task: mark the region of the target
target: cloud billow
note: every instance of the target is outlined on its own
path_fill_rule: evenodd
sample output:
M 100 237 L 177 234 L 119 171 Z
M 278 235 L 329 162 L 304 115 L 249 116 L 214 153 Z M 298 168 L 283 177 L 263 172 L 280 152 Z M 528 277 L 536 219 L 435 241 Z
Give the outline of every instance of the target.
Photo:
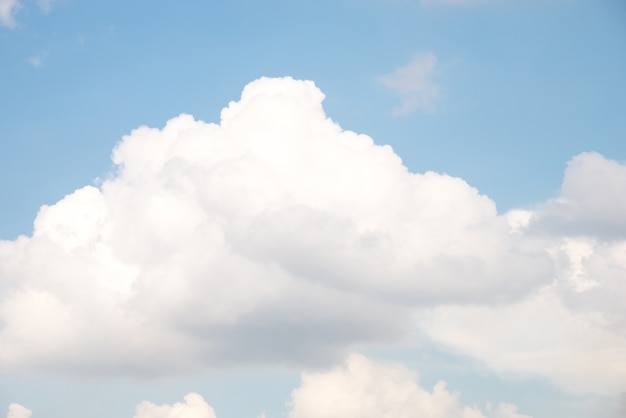
M 10 404 L 8 409 L 7 418 L 30 418 L 32 415 L 32 411 L 25 407 L 19 404 L 13 403 L 11 404 Z
M 262 78 L 245 87 L 240 100 L 223 109 L 220 124 L 201 122 L 186 114 L 169 120 L 163 129 L 140 127 L 124 137 L 112 152 L 116 169 L 99 187 L 85 186 L 53 205 L 42 207 L 34 223 L 34 235 L 0 243 L 0 373 L 57 373 L 129 375 L 158 375 L 222 368 L 245 364 L 276 364 L 299 367 L 333 364 L 358 344 L 385 344 L 405 338 L 413 326 L 413 311 L 443 304 L 494 304 L 517 300 L 554 277 L 553 263 L 541 240 L 517 233 L 508 216 L 499 215 L 493 202 L 461 179 L 431 172 L 410 173 L 390 147 L 376 145 L 370 137 L 345 130 L 326 116 L 322 107 L 323 93 L 310 81 Z

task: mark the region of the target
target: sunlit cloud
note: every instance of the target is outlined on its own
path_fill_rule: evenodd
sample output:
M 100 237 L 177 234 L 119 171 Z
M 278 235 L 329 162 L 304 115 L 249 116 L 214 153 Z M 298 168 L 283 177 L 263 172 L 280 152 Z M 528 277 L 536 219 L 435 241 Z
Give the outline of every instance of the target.
M 32 414 L 32 411 L 25 407 L 19 404 L 14 403 L 9 405 L 8 413 L 7 414 L 7 418 L 30 418 Z
M 345 130 L 324 115 L 322 92 L 310 81 L 262 78 L 246 86 L 239 101 L 222 110 L 220 124 L 208 124 L 184 114 L 169 121 L 163 129 L 140 127 L 124 137 L 112 153 L 117 169 L 100 187 L 84 186 L 53 205 L 43 206 L 34 222 L 34 236 L 0 242 L 0 277 L 5 279 L 0 316 L 5 325 L 0 331 L 0 365 L 4 372 L 65 370 L 83 373 L 159 374 L 251 363 L 306 365 L 330 364 L 342 358 L 354 344 L 401 341 L 411 330 L 411 309 L 448 302 L 477 303 L 518 298 L 552 276 L 548 254 L 521 241 L 495 209 L 495 203 L 459 178 L 435 173 L 410 173 L 390 147 L 375 145 L 371 138 Z

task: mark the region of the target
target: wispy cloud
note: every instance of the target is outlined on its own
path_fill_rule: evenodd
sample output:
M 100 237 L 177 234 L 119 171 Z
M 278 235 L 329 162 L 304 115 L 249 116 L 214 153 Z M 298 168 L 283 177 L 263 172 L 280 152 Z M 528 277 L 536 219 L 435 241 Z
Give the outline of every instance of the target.
M 437 63 L 437 57 L 432 53 L 428 53 L 417 57 L 406 65 L 387 75 L 380 78 L 380 82 L 396 94 L 401 98 L 401 104 L 395 107 L 392 112 L 393 116 L 405 116 L 417 110 L 428 113 L 433 113 L 436 109 L 436 105 L 439 99 L 439 87 L 432 79 L 434 70 Z
M 28 59 L 28 63 L 35 68 L 39 68 L 43 66 L 45 58 L 46 59 L 49 55 L 49 51 L 45 51 L 41 53 L 31 57 Z
M 20 6 L 19 0 L 0 0 L 0 26 L 11 27 L 15 27 L 16 24 L 14 18 L 14 14 L 19 10 Z
M 56 1 L 54 0 L 38 0 L 38 4 L 41 9 L 44 13 L 47 13 L 51 11 L 52 7 L 52 4 Z
M 20 0 L 0 0 L 0 26 L 3 26 L 11 28 L 15 27 L 17 24 L 15 20 L 15 14 L 20 10 L 21 6 Z M 55 3 L 55 0 L 38 0 L 38 4 L 40 8 L 43 13 L 48 13 L 51 11 L 53 3 Z

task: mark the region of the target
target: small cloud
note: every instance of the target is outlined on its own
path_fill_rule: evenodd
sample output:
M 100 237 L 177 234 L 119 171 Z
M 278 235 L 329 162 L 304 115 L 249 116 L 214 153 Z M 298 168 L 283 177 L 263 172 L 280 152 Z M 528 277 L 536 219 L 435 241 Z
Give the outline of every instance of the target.
M 32 411 L 27 408 L 26 408 L 21 405 L 14 403 L 9 405 L 8 414 L 7 413 L 7 418 L 30 418 L 32 414 Z
M 28 59 L 28 63 L 35 68 L 39 68 L 43 66 L 44 60 L 48 57 L 49 53 L 46 51 L 32 57 Z
M 31 57 L 28 61 L 33 67 L 38 68 L 42 66 L 42 57 L 38 55 L 38 56 Z
M 0 26 L 10 27 L 15 27 L 16 25 L 14 18 L 15 14 L 21 7 L 19 0 L 0 0 Z
M 434 113 L 438 99 L 439 101 L 439 87 L 432 79 L 432 74 L 437 62 L 437 58 L 433 53 L 428 53 L 415 58 L 408 64 L 398 69 L 392 73 L 384 76 L 379 79 L 381 83 L 401 98 L 402 102 L 392 110 L 393 117 L 405 116 L 417 110 L 428 113 Z
M 134 418 L 216 418 L 215 412 L 211 406 L 205 402 L 202 396 L 196 393 L 190 393 L 184 397 L 184 403 L 176 403 L 172 405 L 157 405 L 150 402 L 143 402 L 137 406 Z
M 38 0 L 38 4 L 40 8 L 44 13 L 48 13 L 51 11 L 52 5 L 54 2 L 54 0 Z

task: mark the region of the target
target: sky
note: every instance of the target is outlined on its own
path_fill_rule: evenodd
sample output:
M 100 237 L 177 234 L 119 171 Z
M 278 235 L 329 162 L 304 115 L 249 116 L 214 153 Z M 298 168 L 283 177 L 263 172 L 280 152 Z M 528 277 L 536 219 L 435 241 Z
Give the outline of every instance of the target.
M 626 4 L 620 0 L 281 0 L 162 1 L 0 0 L 0 417 L 15 418 L 340 418 L 481 418 L 626 417 Z

